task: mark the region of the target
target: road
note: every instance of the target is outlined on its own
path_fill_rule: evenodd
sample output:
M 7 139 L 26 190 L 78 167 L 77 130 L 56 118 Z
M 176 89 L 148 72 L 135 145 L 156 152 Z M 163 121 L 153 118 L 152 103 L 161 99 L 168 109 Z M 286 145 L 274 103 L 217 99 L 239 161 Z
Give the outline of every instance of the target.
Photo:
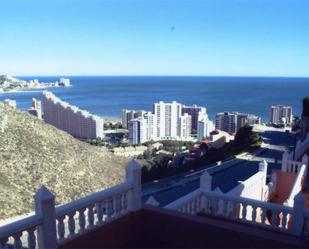
M 232 165 L 236 165 L 242 167 L 255 167 L 260 162 L 264 160 L 268 161 L 268 174 L 270 174 L 272 169 L 281 167 L 281 160 L 283 151 L 292 149 L 294 142 L 293 137 L 290 133 L 286 133 L 284 129 L 279 129 L 262 126 L 255 126 L 253 130 L 260 134 L 263 140 L 261 148 L 255 152 L 237 156 L 236 158 L 224 162 L 220 165 L 214 165 L 211 167 L 207 166 L 207 169 L 218 169 L 228 167 Z M 146 201 L 151 195 L 159 202 L 160 206 L 164 206 L 170 202 L 179 198 L 191 192 L 199 187 L 199 179 L 200 177 L 206 169 L 206 168 L 195 172 L 190 172 L 167 178 L 162 179 L 157 182 L 145 184 L 142 189 L 143 195 L 143 201 Z

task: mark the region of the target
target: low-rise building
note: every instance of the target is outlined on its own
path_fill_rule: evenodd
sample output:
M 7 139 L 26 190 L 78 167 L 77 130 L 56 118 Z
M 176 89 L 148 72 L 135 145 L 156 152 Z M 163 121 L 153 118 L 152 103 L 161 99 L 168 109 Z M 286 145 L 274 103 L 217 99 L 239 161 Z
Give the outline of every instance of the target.
M 17 104 L 16 106 L 16 100 L 8 99 L 4 99 L 3 102 L 8 105 L 14 108 L 16 108 Z
M 121 147 L 115 148 L 111 151 L 115 154 L 114 155 L 126 157 L 133 157 L 141 155 L 146 151 L 149 149 L 145 146 L 131 146 L 129 147 Z
M 211 148 L 216 148 L 216 149 L 220 148 L 225 145 L 224 144 L 228 143 L 232 140 L 234 140 L 234 136 L 233 136 L 226 132 L 220 130 L 216 130 L 210 133 L 210 137 L 208 143 L 208 147 Z

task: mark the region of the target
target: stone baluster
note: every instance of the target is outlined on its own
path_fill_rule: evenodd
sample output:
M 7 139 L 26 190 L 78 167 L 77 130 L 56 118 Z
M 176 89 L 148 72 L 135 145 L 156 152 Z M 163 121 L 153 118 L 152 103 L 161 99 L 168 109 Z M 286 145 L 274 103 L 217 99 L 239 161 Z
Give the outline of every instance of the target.
M 107 211 L 106 209 L 107 221 L 108 221 L 112 219 L 113 211 L 113 201 L 114 200 L 111 199 L 107 200 Z
M 283 211 L 282 213 L 281 224 L 282 229 L 286 230 L 287 228 L 287 214 L 288 216 L 287 212 Z
M 83 209 L 78 210 L 79 216 L 78 215 L 79 221 L 79 234 L 83 234 L 85 231 L 86 220 L 85 219 L 85 212 L 86 208 L 81 208 Z
M 264 206 L 262 209 L 262 213 L 261 222 L 263 225 L 266 225 L 266 216 L 267 210 Z
M 247 212 L 247 204 L 246 203 L 242 203 L 242 220 L 246 220 Z
M 74 215 L 75 217 L 76 212 L 71 212 L 73 213 L 69 213 L 68 216 L 68 224 L 69 234 L 69 238 L 70 238 L 74 237 L 75 233 L 75 220 Z
M 293 163 L 290 163 L 289 171 L 288 172 L 294 173 L 294 168 Z
M 198 213 L 198 198 L 200 197 L 195 198 L 192 202 L 192 204 L 194 212 L 193 213 L 194 215 Z
M 186 205 L 183 205 L 181 208 L 181 212 L 184 213 L 186 212 Z
M 14 241 L 14 249 L 22 249 L 22 242 L 21 240 L 22 232 L 18 233 L 17 233 L 13 235 Z
M 62 242 L 65 238 L 65 229 L 64 222 L 65 216 L 61 216 L 63 217 L 59 217 L 57 220 L 58 222 L 57 226 L 58 232 L 58 237 L 60 242 Z
M 55 196 L 43 185 L 38 192 L 34 195 L 35 203 L 35 211 L 36 215 L 42 217 L 42 224 L 37 228 L 38 240 L 38 248 L 51 249 L 57 249 L 57 233 L 56 229 L 55 206 Z
M 87 229 L 89 229 L 89 230 L 93 228 L 94 226 L 94 209 L 93 211 L 94 205 L 92 205 L 88 207 L 88 225 Z
M 251 205 L 252 207 L 252 222 L 255 223 L 256 223 L 257 209 L 257 207 L 253 205 Z
M 192 212 L 192 207 L 191 202 L 190 200 L 187 204 L 187 214 L 191 214 Z
M 121 210 L 121 197 L 122 196 L 118 195 L 116 197 L 115 195 L 114 201 L 115 213 L 115 217 L 119 217 Z
M 121 213 L 124 214 L 127 212 L 127 192 L 125 192 L 125 193 L 121 195 Z
M 223 200 L 222 205 L 222 215 L 223 217 L 227 217 L 228 213 L 228 201 L 227 200 Z
M 103 219 L 102 217 L 103 223 L 107 221 L 108 220 L 107 215 L 107 200 L 105 200 L 101 202 L 101 206 L 103 214 Z
M 103 207 L 103 202 L 99 202 L 101 203 L 98 203 L 95 205 L 97 213 L 97 221 L 96 225 L 99 226 L 103 223 L 103 214 L 104 216 Z
M 190 203 L 191 210 L 190 214 L 193 215 L 195 215 L 196 211 L 195 199 L 193 199 Z
M 29 229 L 27 230 L 28 234 L 28 248 L 31 249 L 35 249 L 36 245 L 36 239 L 35 232 L 35 228 L 31 228 L 33 229 Z

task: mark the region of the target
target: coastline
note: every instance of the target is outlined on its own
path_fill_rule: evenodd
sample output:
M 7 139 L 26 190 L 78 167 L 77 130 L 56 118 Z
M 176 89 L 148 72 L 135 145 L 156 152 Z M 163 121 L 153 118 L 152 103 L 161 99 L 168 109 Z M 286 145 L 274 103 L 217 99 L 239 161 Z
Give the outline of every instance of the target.
M 15 93 L 30 92 L 34 90 L 42 90 L 52 88 L 60 88 L 63 86 L 37 86 L 35 87 L 23 88 L 11 90 L 5 91 L 7 90 L 0 89 L 0 94 L 11 93 Z

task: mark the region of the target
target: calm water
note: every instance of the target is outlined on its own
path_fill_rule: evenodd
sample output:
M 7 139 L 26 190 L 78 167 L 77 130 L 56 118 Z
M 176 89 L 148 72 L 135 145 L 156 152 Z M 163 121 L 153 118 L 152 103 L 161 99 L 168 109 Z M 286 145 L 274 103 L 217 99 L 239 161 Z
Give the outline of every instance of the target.
M 157 101 L 161 100 L 166 101 L 177 101 L 187 105 L 195 104 L 205 106 L 212 120 L 217 112 L 226 111 L 235 111 L 252 113 L 261 116 L 264 122 L 268 122 L 269 109 L 272 104 L 282 104 L 291 105 L 294 109 L 295 115 L 299 115 L 301 111 L 301 101 L 303 97 L 309 95 L 309 78 L 260 78 L 238 77 L 88 77 L 69 77 L 73 86 L 68 88 L 49 88 L 55 95 L 68 102 L 76 105 L 81 108 L 102 116 L 112 118 L 120 118 L 122 108 L 152 110 L 152 104 Z M 42 98 L 42 90 L 31 91 L 12 93 L 0 93 L 0 100 L 7 98 L 15 99 L 19 108 L 26 109 L 31 106 L 31 97 Z M 53 81 L 58 80 L 58 77 L 20 77 L 23 79 L 30 79 L 37 78 L 41 81 Z

